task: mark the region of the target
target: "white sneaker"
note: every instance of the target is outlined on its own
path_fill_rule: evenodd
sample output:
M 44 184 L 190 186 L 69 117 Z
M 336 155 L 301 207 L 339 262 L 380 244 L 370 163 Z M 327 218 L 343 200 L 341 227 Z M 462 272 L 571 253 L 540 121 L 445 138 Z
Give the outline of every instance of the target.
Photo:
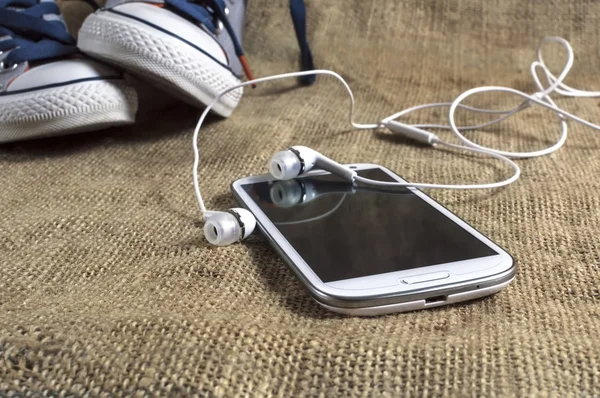
M 5 142 L 95 130 L 115 125 L 130 124 L 134 122 L 137 108 L 137 96 L 135 90 L 126 83 L 121 73 L 107 66 L 79 55 L 74 38 L 68 33 L 57 6 L 53 0 L 0 0 L 0 142 Z
M 251 80 L 252 76 L 241 47 L 241 42 L 245 20 L 247 0 L 108 0 L 106 7 L 97 11 L 86 19 L 79 33 L 77 46 L 89 56 L 114 64 L 148 80 L 194 106 L 203 107 L 210 103 L 219 92 L 240 82 L 243 72 Z M 292 12 L 297 35 L 302 32 L 305 37 L 298 36 L 301 48 L 304 69 L 312 69 L 312 60 L 305 35 L 305 17 L 303 0 L 291 0 Z M 214 112 L 228 118 L 242 97 L 242 88 L 226 94 L 213 108 Z

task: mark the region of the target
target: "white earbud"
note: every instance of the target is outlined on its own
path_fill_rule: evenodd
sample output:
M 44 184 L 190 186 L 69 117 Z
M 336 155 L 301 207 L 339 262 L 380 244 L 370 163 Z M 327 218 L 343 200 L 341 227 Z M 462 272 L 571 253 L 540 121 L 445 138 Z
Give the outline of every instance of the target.
M 276 153 L 271 159 L 269 163 L 269 171 L 274 178 L 281 180 L 289 180 L 299 176 L 309 171 L 314 167 L 330 172 L 350 181 L 354 180 L 356 172 L 305 146 L 293 146 L 286 150 Z
M 208 212 L 205 217 L 204 234 L 206 238 L 211 244 L 219 246 L 226 246 L 242 240 L 248 237 L 254 231 L 256 224 L 256 220 L 250 211 L 240 208 L 232 208 L 225 212 Z

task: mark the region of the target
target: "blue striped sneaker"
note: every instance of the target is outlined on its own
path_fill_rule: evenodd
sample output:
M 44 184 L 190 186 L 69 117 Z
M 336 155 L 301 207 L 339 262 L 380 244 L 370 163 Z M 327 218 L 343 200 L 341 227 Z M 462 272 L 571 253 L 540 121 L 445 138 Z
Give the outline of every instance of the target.
M 69 34 L 58 7 L 54 0 L 0 0 L 0 142 L 12 141 L 95 130 L 110 126 L 134 123 L 137 106 L 136 92 L 124 80 L 121 73 L 105 65 L 87 58 L 78 52 L 75 39 Z
M 81 50 L 90 56 L 115 65 L 155 84 L 194 106 L 205 107 L 221 91 L 239 83 L 244 73 L 251 80 L 252 75 L 241 46 L 247 4 L 246 0 L 108 0 L 105 7 L 88 16 L 79 32 L 78 45 Z M 303 0 L 290 0 L 291 11 L 302 54 L 302 65 L 304 69 L 313 69 L 312 58 L 305 34 L 305 9 Z M 225 117 L 229 116 L 238 104 L 242 95 L 242 88 L 226 94 L 213 108 L 214 112 Z M 312 76 L 305 79 L 305 84 L 315 80 Z

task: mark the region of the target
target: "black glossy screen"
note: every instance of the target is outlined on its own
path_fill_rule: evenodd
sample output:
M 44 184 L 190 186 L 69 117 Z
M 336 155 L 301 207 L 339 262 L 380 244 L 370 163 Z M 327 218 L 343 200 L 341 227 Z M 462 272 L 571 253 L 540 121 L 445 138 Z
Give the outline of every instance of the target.
M 335 176 L 328 175 L 283 182 L 279 181 L 243 185 L 245 190 L 324 283 L 328 282 L 391 272 L 494 255 L 495 251 L 409 190 L 404 188 L 380 189 L 362 186 L 354 186 Z M 359 174 L 369 178 L 387 181 L 394 180 L 379 168 L 360 170 Z

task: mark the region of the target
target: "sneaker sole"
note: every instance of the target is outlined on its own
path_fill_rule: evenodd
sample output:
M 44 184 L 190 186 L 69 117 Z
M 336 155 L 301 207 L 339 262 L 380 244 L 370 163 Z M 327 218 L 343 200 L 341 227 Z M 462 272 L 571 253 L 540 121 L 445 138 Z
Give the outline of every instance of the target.
M 233 73 L 206 55 L 182 41 L 140 21 L 106 10 L 102 10 L 88 16 L 79 32 L 78 45 L 81 50 L 90 56 L 118 66 L 144 79 L 149 80 L 188 103 L 202 108 L 211 103 L 218 93 L 241 82 Z M 224 95 L 212 109 L 216 113 L 227 118 L 238 104 L 243 92 L 241 88 Z
M 55 136 L 97 130 L 112 126 L 131 124 L 135 122 L 135 114 L 137 110 L 137 95 L 134 89 L 129 86 L 123 81 L 96 80 L 31 91 L 24 93 L 0 96 L 0 143 L 44 137 Z

